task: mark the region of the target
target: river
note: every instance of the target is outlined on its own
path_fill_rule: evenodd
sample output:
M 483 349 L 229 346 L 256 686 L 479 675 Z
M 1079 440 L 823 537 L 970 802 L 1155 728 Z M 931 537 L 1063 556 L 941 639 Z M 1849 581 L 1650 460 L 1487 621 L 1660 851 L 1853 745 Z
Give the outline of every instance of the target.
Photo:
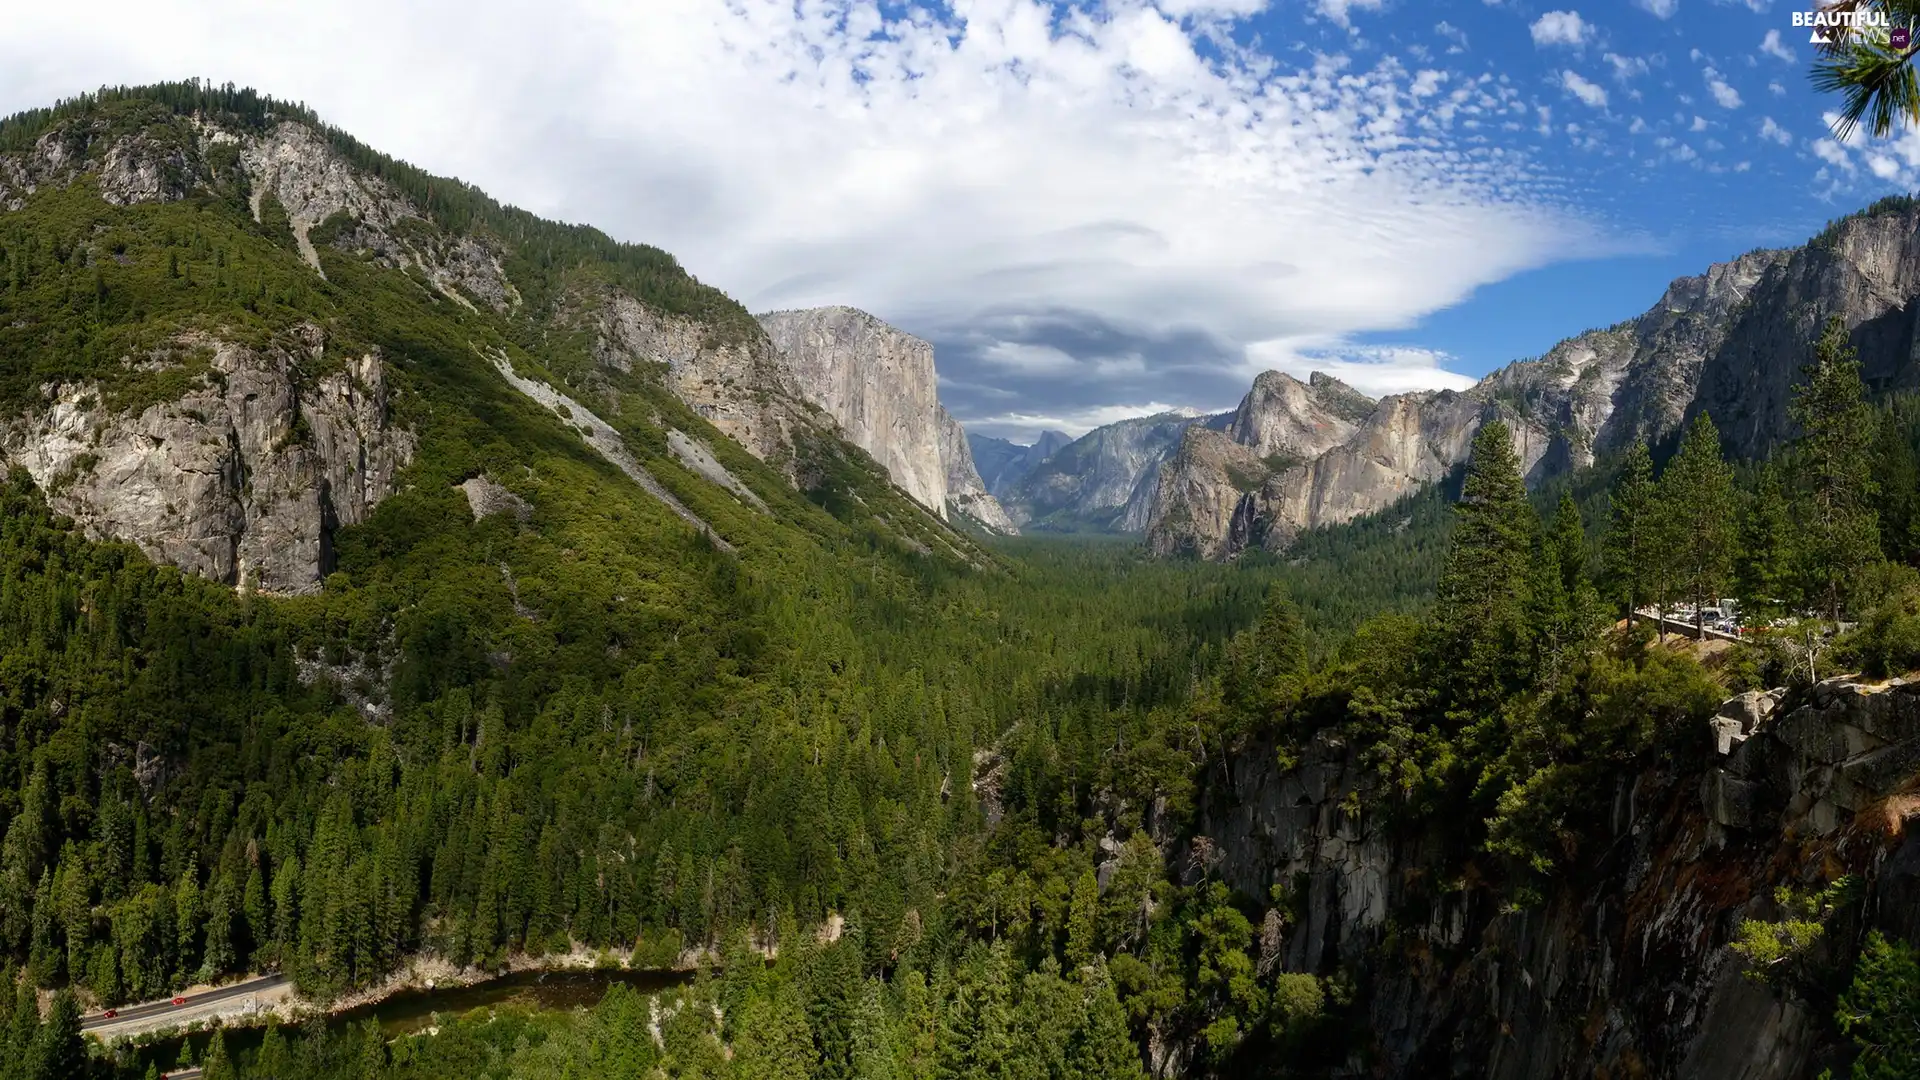
M 531 1009 L 564 1010 L 587 1007 L 597 1003 L 610 986 L 618 982 L 646 994 L 686 984 L 695 976 L 692 970 L 565 969 L 519 971 L 478 983 L 434 989 L 417 988 L 401 990 L 381 1000 L 331 1014 L 324 1021 L 330 1029 L 374 1019 L 389 1039 L 418 1032 L 436 1024 L 436 1017 L 451 1018 L 482 1008 L 507 1005 Z M 135 1048 L 132 1058 L 120 1060 L 121 1074 L 139 1077 L 151 1062 L 164 1071 L 178 1062 L 182 1036 L 173 1036 Z M 229 1053 L 256 1048 L 264 1036 L 264 1027 L 228 1028 L 224 1032 Z M 204 1053 L 209 1035 L 200 1032 L 192 1037 L 196 1062 Z

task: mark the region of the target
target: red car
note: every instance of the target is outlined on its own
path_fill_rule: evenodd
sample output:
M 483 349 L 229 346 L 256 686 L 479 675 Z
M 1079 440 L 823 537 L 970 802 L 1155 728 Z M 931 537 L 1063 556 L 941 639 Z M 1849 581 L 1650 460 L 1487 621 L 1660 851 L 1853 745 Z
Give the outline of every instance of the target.
M 117 1009 L 113 1009 L 109 1008 L 103 1012 L 102 1017 L 105 1019 L 112 1019 L 117 1017 L 118 1015 Z
M 175 1006 L 181 1006 L 186 1004 L 186 1000 L 184 997 L 176 996 L 171 999 L 171 1004 Z

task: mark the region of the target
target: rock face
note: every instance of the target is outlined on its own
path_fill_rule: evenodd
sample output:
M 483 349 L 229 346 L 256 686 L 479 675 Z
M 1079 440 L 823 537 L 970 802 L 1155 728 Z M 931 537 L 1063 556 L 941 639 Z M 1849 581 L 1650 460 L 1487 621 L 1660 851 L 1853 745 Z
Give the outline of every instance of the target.
M 1149 507 L 1162 464 L 1173 455 L 1187 429 L 1201 423 L 1224 421 L 1190 412 L 1172 412 L 1117 422 L 1094 430 L 1057 451 L 1014 484 L 1001 501 L 1016 524 L 1071 530 L 1089 529 L 1137 533 L 1146 527 Z
M 1360 995 L 1372 1046 L 1339 1075 L 1525 1078 L 1555 1076 L 1682 1076 L 1776 1080 L 1814 1075 L 1828 1061 L 1811 1008 L 1749 979 L 1730 945 L 1742 918 L 1777 918 L 1774 886 L 1817 887 L 1846 872 L 1859 880 L 1862 903 L 1832 919 L 1819 947 L 1829 956 L 1854 949 L 1870 928 L 1912 941 L 1920 927 L 1920 801 L 1901 794 L 1920 767 L 1920 685 L 1862 686 L 1839 679 L 1780 702 L 1780 692 L 1729 702 L 1721 716 L 1752 729 L 1725 754 L 1717 753 L 1718 730 L 1702 730 L 1692 764 L 1622 776 L 1606 831 L 1540 906 L 1507 911 L 1489 891 L 1438 872 L 1461 854 L 1446 849 L 1447 823 L 1386 821 L 1377 810 L 1392 801 L 1358 750 L 1323 732 L 1287 771 L 1257 747 L 1228 781 L 1204 787 L 1199 830 L 1216 856 L 1206 862 L 1250 896 L 1282 883 L 1300 894 L 1299 918 L 1284 929 L 1277 964 L 1290 971 L 1368 970 Z
M 1225 559 L 1253 546 L 1282 550 L 1303 529 L 1344 522 L 1379 509 L 1460 466 L 1480 425 L 1497 416 L 1509 424 L 1529 483 L 1590 464 L 1598 454 L 1675 433 L 1692 412 L 1710 405 L 1705 391 L 1716 365 L 1725 365 L 1748 313 L 1759 306 L 1755 295 L 1786 263 L 1781 252 L 1757 252 L 1672 284 L 1659 305 L 1633 322 L 1568 338 L 1541 358 L 1508 365 L 1466 391 L 1390 395 L 1363 411 L 1360 396 L 1317 374 L 1307 385 L 1273 371 L 1261 375 L 1223 433 L 1197 433 L 1162 477 L 1147 523 L 1148 543 L 1154 551 Z M 1782 417 L 1755 446 L 1786 435 Z M 1783 404 L 1790 379 L 1776 389 Z M 1716 422 L 1734 410 L 1714 409 Z
M 621 291 L 609 287 L 576 292 L 559 322 L 592 333 L 595 359 L 603 365 L 626 373 L 647 365 L 661 365 L 667 385 L 698 414 L 762 460 L 774 460 L 792 446 L 796 431 L 819 425 L 819 418 L 806 406 L 771 341 L 759 337 L 736 343 L 714 341 L 708 328 L 686 319 L 662 314 Z
M 845 438 L 868 453 L 887 470 L 896 485 L 945 519 L 954 510 L 992 531 L 1015 532 L 1014 525 L 978 476 L 963 428 L 939 403 L 932 345 L 861 311 L 846 306 L 768 313 L 758 317 L 794 391 L 834 420 Z
M 361 523 L 374 506 L 394 490 L 395 476 L 413 457 L 414 437 L 392 422 L 384 365 L 378 355 L 329 358 L 319 328 L 310 327 L 263 350 L 201 336 L 184 336 L 166 354 L 200 358 L 205 372 L 184 396 L 128 412 L 114 411 L 94 383 L 46 386 L 43 406 L 0 422 L 0 456 L 28 470 L 56 510 L 75 519 L 91 538 L 130 541 L 153 558 L 218 581 L 278 593 L 311 593 L 333 567 L 332 536 L 337 527 Z M 150 365 L 180 362 L 157 356 Z
M 967 434 L 959 422 L 941 406 L 937 411 L 940 441 L 940 458 L 946 471 L 947 509 L 976 523 L 989 531 L 1002 534 L 1015 534 L 1018 530 L 995 497 L 989 492 L 976 469 Z
M 969 434 L 968 439 L 972 456 L 987 490 L 998 498 L 1008 495 L 1017 483 L 1074 439 L 1062 432 L 1048 430 L 1042 432 L 1033 444 L 1025 446 L 1000 438 Z
M 860 311 L 842 306 L 775 313 L 758 316 L 797 391 L 837 421 L 845 437 L 885 467 L 897 486 L 929 508 L 944 514 L 947 494 L 946 470 L 941 461 L 936 377 L 931 346 Z

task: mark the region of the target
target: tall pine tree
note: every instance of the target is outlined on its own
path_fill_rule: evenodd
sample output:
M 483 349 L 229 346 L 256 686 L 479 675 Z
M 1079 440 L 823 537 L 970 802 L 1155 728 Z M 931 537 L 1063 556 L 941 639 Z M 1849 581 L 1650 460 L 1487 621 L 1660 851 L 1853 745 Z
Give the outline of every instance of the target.
M 1610 493 L 1610 520 L 1604 539 L 1604 567 L 1612 598 L 1622 605 L 1631 624 L 1639 608 L 1651 599 L 1652 585 L 1651 569 L 1657 543 L 1651 456 L 1646 443 L 1636 441 L 1629 448 L 1627 458 Z
M 1801 497 L 1797 517 L 1801 526 L 1800 569 L 1806 601 L 1825 617 L 1839 620 L 1861 571 L 1880 557 L 1877 514 L 1873 503 L 1879 488 L 1872 474 L 1875 425 L 1872 411 L 1866 403 L 1859 365 L 1839 316 L 1830 317 L 1815 349 L 1814 362 L 1802 368 L 1806 380 L 1796 387 L 1789 411 L 1800 429 Z
M 1679 452 L 1664 471 L 1658 486 L 1658 505 L 1669 553 L 1675 588 L 1694 607 L 1696 636 L 1704 636 L 1705 617 L 1701 610 L 1711 601 L 1717 601 L 1730 583 L 1737 521 L 1732 472 L 1722 456 L 1718 433 L 1709 416 L 1703 411 L 1689 424 Z
M 1455 506 L 1456 524 L 1436 591 L 1435 617 L 1445 668 L 1452 672 L 1454 709 L 1472 711 L 1495 704 L 1517 672 L 1517 648 L 1525 633 L 1534 540 L 1539 520 L 1528 501 L 1508 426 L 1497 420 L 1486 423 L 1475 437 L 1459 503 Z

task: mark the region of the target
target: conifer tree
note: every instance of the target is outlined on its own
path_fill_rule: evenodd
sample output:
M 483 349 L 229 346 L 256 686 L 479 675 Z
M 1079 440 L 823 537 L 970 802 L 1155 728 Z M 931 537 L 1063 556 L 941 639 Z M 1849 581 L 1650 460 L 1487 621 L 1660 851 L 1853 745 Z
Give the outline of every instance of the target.
M 1789 412 L 1801 430 L 1797 444 L 1803 471 L 1799 512 L 1801 573 L 1806 601 L 1827 618 L 1840 619 L 1860 571 L 1879 557 L 1877 516 L 1874 501 L 1879 488 L 1872 474 L 1873 414 L 1865 400 L 1859 365 L 1840 317 L 1832 316 L 1815 347 L 1814 362 L 1802 368 L 1806 381 L 1796 386 Z
M 1680 449 L 1663 474 L 1658 485 L 1658 504 L 1663 534 L 1668 537 L 1673 577 L 1677 591 L 1694 605 L 1696 636 L 1704 636 L 1705 618 L 1700 609 L 1723 594 L 1730 582 L 1736 526 L 1732 471 L 1722 457 L 1718 434 L 1708 415 L 1702 411 L 1689 425 Z
M 1434 618 L 1450 670 L 1456 706 L 1470 709 L 1492 702 L 1515 673 L 1515 647 L 1523 634 L 1537 517 L 1528 501 L 1508 426 L 1497 420 L 1486 423 L 1475 437 L 1459 503 L 1454 508 L 1456 523 L 1436 592 Z
M 1657 547 L 1652 461 L 1647 445 L 1637 440 L 1629 447 L 1627 457 L 1610 493 L 1610 521 L 1604 537 L 1605 570 L 1615 600 L 1624 606 L 1630 625 L 1636 617 L 1638 609 L 1652 598 L 1652 567 Z
M 1753 491 L 1745 498 L 1735 564 L 1735 585 L 1744 625 L 1794 606 L 1792 544 L 1794 529 L 1780 466 L 1771 460 L 1761 467 Z
M 1079 1080 L 1146 1080 L 1139 1052 L 1129 1034 L 1125 1010 L 1119 1002 L 1105 967 L 1096 968 L 1085 989 L 1082 1018 L 1068 1042 L 1069 1074 Z
M 1077 972 L 1095 960 L 1099 954 L 1097 938 L 1099 909 L 1099 890 L 1096 877 L 1091 869 L 1085 869 L 1075 883 L 1069 904 L 1067 927 L 1066 960 L 1071 971 Z
M 808 1080 L 817 1075 L 819 1062 L 808 1026 L 805 1008 L 797 988 L 788 983 L 771 994 L 752 998 L 739 1021 L 734 1046 L 736 1072 L 745 1080 Z
M 54 996 L 48 1016 L 37 1032 L 33 1062 L 33 1076 L 47 1080 L 66 1080 L 85 1077 L 88 1072 L 87 1052 L 83 1041 L 80 1007 L 71 989 L 63 989 Z
M 877 976 L 865 981 L 856 1010 L 852 1032 L 853 1040 L 853 1077 L 857 1080 L 905 1080 L 898 1037 L 892 1016 L 888 1008 L 886 986 Z

